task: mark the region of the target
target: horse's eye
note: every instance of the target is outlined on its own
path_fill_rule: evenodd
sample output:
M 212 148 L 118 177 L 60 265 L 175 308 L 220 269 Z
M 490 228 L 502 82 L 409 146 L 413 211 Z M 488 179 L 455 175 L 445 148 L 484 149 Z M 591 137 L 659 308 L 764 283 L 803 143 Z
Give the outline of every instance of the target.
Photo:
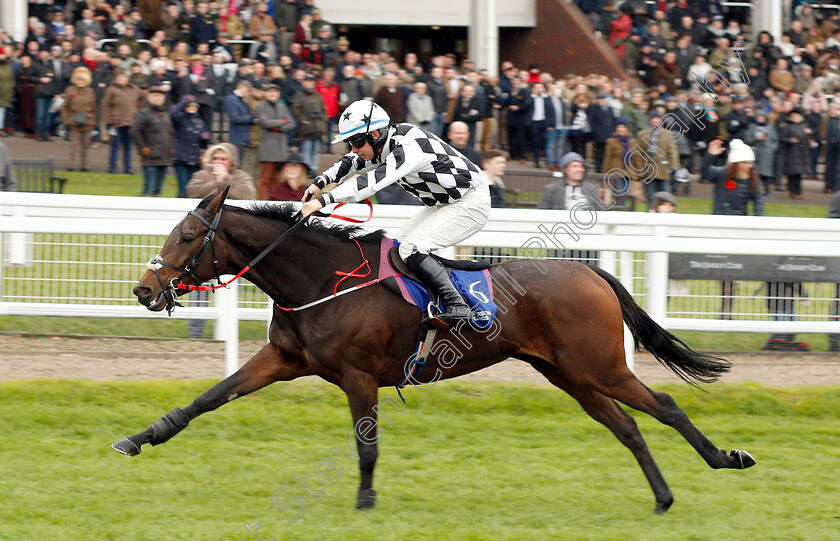
M 189 244 L 193 242 L 194 240 L 194 238 L 190 236 L 184 236 L 181 241 L 181 242 L 185 244 Z

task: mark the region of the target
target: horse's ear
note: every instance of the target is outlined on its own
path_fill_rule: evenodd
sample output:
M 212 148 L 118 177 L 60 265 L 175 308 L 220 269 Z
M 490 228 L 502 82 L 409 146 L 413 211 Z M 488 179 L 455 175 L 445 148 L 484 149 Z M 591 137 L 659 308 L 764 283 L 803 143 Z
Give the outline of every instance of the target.
M 216 187 L 216 192 L 207 196 L 200 202 L 196 208 L 196 210 L 202 209 L 206 209 L 208 213 L 212 215 L 216 213 L 227 198 L 230 188 L 229 184 L 222 192 L 220 187 Z

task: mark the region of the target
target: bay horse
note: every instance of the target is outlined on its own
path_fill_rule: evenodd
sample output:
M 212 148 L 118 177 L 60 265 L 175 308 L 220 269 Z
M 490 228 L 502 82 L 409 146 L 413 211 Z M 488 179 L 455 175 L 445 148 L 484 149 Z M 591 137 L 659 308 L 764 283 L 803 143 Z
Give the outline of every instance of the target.
M 275 382 L 316 374 L 346 392 L 354 424 L 361 476 L 356 507 L 373 508 L 376 497 L 371 482 L 378 454 L 376 426 L 379 387 L 398 386 L 406 376 L 406 361 L 414 353 L 422 313 L 379 282 L 301 311 L 282 310 L 332 296 L 339 278 L 334 271 L 354 269 L 361 259 L 379 261 L 382 232 L 363 234 L 359 227 L 332 227 L 310 221 L 296 229 L 296 209 L 292 206 L 255 205 L 248 209 L 224 205 L 228 190 L 208 196 L 175 227 L 133 291 L 140 302 L 153 312 L 172 308 L 183 289 L 176 289 L 177 283 L 198 285 L 221 274 L 242 274 L 275 302 L 268 343 L 236 372 L 208 390 L 183 409 L 175 408 L 144 431 L 118 441 L 111 447 L 127 455 L 138 455 L 143 444 L 161 445 L 183 429 L 196 417 Z M 574 262 L 520 260 L 493 265 L 490 270 L 494 285 L 511 284 L 507 302 L 501 302 L 493 332 L 466 325 L 438 332 L 438 344 L 448 341 L 457 355 L 431 355 L 416 384 L 457 377 L 511 358 L 527 361 L 551 383 L 573 396 L 590 416 L 606 426 L 635 456 L 655 495 L 655 512 L 666 512 L 674 499 L 634 420 L 616 401 L 646 413 L 680 433 L 712 468 L 746 469 L 756 462 L 745 450 L 722 451 L 703 435 L 669 395 L 649 389 L 625 365 L 622 320 L 628 325 L 638 349 L 645 348 L 663 364 L 691 384 L 713 382 L 730 368 L 727 360 L 695 352 L 652 320 L 615 278 L 603 270 Z M 248 268 L 251 261 L 271 244 L 277 244 L 255 268 Z M 367 278 L 354 278 L 356 285 Z

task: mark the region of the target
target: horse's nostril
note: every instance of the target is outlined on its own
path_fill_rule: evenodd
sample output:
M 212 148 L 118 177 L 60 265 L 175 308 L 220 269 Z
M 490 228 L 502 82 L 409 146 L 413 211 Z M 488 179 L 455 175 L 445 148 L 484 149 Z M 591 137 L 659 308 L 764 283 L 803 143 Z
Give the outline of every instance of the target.
M 141 286 L 136 286 L 133 290 L 134 295 L 138 297 L 139 298 L 143 298 L 148 296 L 151 292 L 150 288 Z

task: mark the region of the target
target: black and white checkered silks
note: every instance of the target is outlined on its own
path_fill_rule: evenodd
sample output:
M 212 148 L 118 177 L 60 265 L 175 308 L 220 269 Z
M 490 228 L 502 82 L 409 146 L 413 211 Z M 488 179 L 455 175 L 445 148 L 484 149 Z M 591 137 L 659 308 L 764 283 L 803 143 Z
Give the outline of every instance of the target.
M 401 123 L 388 128 L 387 139 L 377 162 L 367 162 L 352 152 L 347 154 L 321 175 L 330 183 L 374 166 L 376 168 L 345 181 L 330 192 L 334 202 L 355 202 L 364 200 L 386 186 L 397 183 L 427 206 L 404 225 L 397 238 L 401 243 L 400 254 L 404 259 L 416 251 L 424 253 L 451 246 L 469 237 L 482 228 L 489 217 L 490 209 L 489 187 L 483 171 L 448 144 L 433 134 L 411 124 Z

